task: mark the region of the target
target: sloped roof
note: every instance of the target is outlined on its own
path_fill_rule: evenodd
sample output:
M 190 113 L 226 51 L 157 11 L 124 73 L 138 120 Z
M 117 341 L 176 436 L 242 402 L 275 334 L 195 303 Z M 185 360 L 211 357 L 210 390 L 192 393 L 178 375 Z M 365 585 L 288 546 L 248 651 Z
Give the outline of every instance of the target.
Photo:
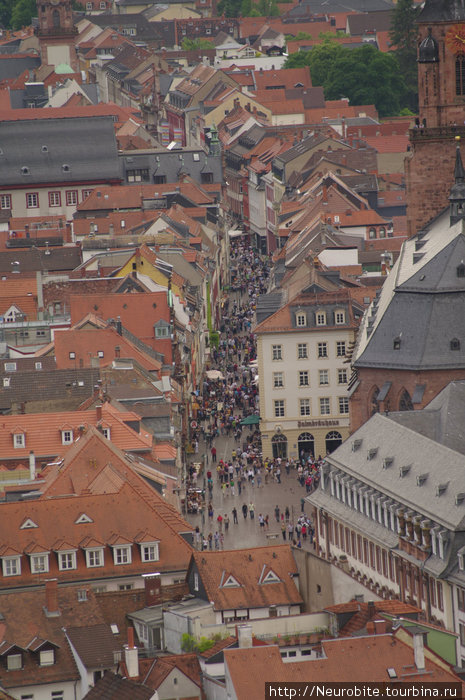
M 87 669 L 103 668 L 107 668 L 114 665 L 114 652 L 120 651 L 120 645 L 107 624 L 102 623 L 86 626 L 75 626 L 67 627 L 66 633 L 84 665 Z
M 373 302 L 363 321 L 354 358 L 356 366 L 395 367 L 405 369 L 465 368 L 465 318 L 461 311 L 465 300 L 465 278 L 457 275 L 457 269 L 465 258 L 465 237 L 462 233 L 461 221 L 450 226 L 448 210 L 438 217 L 421 233 L 405 241 L 398 259 L 384 283 L 380 297 Z M 458 350 L 451 349 L 450 341 L 455 338 L 460 340 Z M 394 350 L 394 339 L 399 339 L 398 348 Z
M 143 680 L 143 684 L 148 687 L 157 690 L 165 679 L 175 670 L 179 671 L 200 688 L 202 687 L 201 670 L 197 654 L 190 653 L 188 654 L 170 655 L 156 658 L 155 660 L 149 659 L 150 660 L 140 662 L 140 675 Z
M 151 700 L 153 697 L 153 690 L 115 674 L 110 671 L 106 671 L 104 675 L 88 693 L 84 696 L 84 700 Z
M 298 571 L 289 545 L 276 545 L 278 546 L 215 552 L 194 552 L 192 557 L 206 591 L 207 599 L 213 601 L 216 610 L 269 607 L 271 605 L 299 605 L 303 602 L 292 577 Z M 271 569 L 281 580 L 275 583 L 259 583 L 266 568 L 266 574 Z M 240 586 L 223 586 L 231 574 Z

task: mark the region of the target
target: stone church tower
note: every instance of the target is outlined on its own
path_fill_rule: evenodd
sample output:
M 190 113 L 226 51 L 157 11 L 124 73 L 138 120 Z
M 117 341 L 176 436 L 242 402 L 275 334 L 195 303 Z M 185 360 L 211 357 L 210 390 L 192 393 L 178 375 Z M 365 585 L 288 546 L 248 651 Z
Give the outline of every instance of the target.
M 412 150 L 405 160 L 407 191 L 407 215 L 409 236 L 413 235 L 447 206 L 452 179 L 451 165 L 454 161 L 457 134 L 465 141 L 465 4 L 459 0 L 427 0 L 417 19 L 419 30 L 418 61 L 419 126 L 410 132 Z
M 61 64 L 67 64 L 77 73 L 79 68 L 75 47 L 75 42 L 77 31 L 74 26 L 71 0 L 38 0 L 38 25 L 37 34 L 39 39 L 42 63 L 56 67 Z

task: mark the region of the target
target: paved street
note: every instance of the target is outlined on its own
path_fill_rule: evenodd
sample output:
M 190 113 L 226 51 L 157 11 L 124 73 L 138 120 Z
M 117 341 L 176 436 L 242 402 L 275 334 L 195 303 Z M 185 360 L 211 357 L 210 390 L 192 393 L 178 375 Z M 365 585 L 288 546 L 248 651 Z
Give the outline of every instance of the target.
M 305 494 L 305 487 L 301 487 L 297 480 L 297 471 L 291 472 L 288 477 L 283 467 L 280 484 L 271 481 L 265 485 L 263 476 L 261 488 L 251 486 L 248 482 L 239 497 L 237 486 L 235 496 L 222 494 L 216 475 L 216 465 L 212 465 L 208 449 L 208 465 L 206 470 L 211 469 L 214 483 L 213 498 L 214 517 L 210 524 L 207 512 L 202 515 L 187 515 L 187 520 L 195 526 L 199 526 L 206 537 L 210 531 L 214 533 L 218 528 L 217 517 L 220 512 L 223 518 L 226 512 L 230 519 L 229 531 L 225 533 L 224 549 L 236 549 L 245 547 L 270 545 L 283 542 L 281 524 L 275 521 L 275 508 L 277 504 L 282 512 L 289 506 L 291 521 L 295 524 L 301 512 L 301 499 Z M 232 437 L 220 437 L 215 440 L 218 460 L 229 459 L 237 444 Z M 243 502 L 247 504 L 251 502 L 255 505 L 255 516 L 253 520 L 243 518 L 242 509 Z M 258 514 L 269 515 L 269 529 L 261 528 L 258 521 Z M 204 451 L 204 444 L 202 440 L 198 455 L 189 455 L 192 461 L 200 461 Z M 232 509 L 235 505 L 238 512 L 238 525 L 233 524 Z M 302 547 L 309 549 L 313 546 L 302 540 Z M 307 503 L 305 507 L 306 515 L 311 514 Z M 203 487 L 203 479 L 199 478 L 199 487 Z M 272 533 L 277 535 L 276 539 L 271 538 Z M 243 437 L 247 434 L 244 427 Z

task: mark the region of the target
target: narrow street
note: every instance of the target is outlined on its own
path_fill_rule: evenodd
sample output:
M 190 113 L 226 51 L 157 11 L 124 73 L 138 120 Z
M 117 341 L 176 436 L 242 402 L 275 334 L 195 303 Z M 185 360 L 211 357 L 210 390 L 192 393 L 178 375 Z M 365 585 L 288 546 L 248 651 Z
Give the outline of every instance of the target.
M 187 520 L 200 531 L 196 538 L 196 545 L 200 550 L 209 539 L 211 548 L 235 549 L 253 546 L 263 546 L 299 540 L 294 529 L 301 517 L 310 513 L 303 511 L 306 488 L 299 483 L 297 465 L 286 466 L 286 460 L 273 460 L 271 464 L 265 466 L 259 448 L 246 457 L 242 453 L 243 447 L 255 431 L 256 425 L 242 426 L 242 435 L 235 435 L 235 429 L 225 430 L 223 426 L 232 420 L 238 421 L 244 416 L 258 414 L 258 397 L 250 368 L 250 361 L 255 358 L 255 345 L 250 329 L 257 296 L 266 290 L 267 266 L 251 248 L 240 245 L 241 263 L 234 285 L 229 294 L 228 314 L 221 320 L 222 330 L 218 352 L 213 354 L 211 368 L 220 371 L 224 379 L 214 382 L 204 394 L 204 406 L 208 410 L 203 418 L 205 438 L 198 433 L 197 437 L 198 453 L 188 455 L 188 464 L 202 462 L 204 466 L 194 485 L 206 494 L 204 507 L 200 513 L 187 513 Z M 217 469 L 223 465 L 233 465 L 233 488 L 229 488 L 229 479 L 225 477 L 228 486 L 223 489 Z M 314 548 L 308 536 L 302 536 L 300 540 L 302 548 Z M 213 459 L 208 435 L 214 435 L 213 444 L 216 451 L 216 463 Z M 253 517 L 244 516 L 243 507 L 253 504 Z M 208 485 L 209 472 L 213 487 L 210 495 Z M 233 508 L 237 510 L 237 523 L 234 522 Z M 281 476 L 275 475 L 280 466 Z M 239 253 L 236 249 L 235 257 L 239 260 Z M 224 525 L 229 518 L 229 527 Z M 220 515 L 223 522 L 218 521 Z

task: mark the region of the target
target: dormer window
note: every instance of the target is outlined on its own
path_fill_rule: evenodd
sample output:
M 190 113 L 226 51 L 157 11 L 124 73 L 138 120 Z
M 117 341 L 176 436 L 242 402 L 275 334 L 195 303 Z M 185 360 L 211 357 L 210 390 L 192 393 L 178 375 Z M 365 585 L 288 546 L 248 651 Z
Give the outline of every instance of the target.
M 296 315 L 296 326 L 299 327 L 304 327 L 307 325 L 306 314 L 302 312 L 298 312 Z
M 326 313 L 324 312 L 317 312 L 316 315 L 316 325 L 318 326 L 322 326 L 326 325 Z
M 49 553 L 41 553 L 39 554 L 32 554 L 30 558 L 31 573 L 34 574 L 47 573 L 49 570 Z
M 10 576 L 16 576 L 21 574 L 21 561 L 20 556 L 8 556 L 2 558 L 2 564 L 3 574 L 5 577 Z
M 401 341 L 400 337 L 398 337 L 394 339 L 393 344 L 393 349 L 396 350 L 400 350 L 401 342 Z
M 10 378 L 8 377 L 4 377 L 3 380 L 3 387 L 8 388 L 6 387 L 10 387 Z
M 104 564 L 104 552 L 103 548 L 95 548 L 91 549 L 86 549 L 85 553 L 86 555 L 86 563 L 88 568 L 102 567 Z
M 44 650 L 40 651 L 39 656 L 39 662 L 40 666 L 49 666 L 54 665 L 55 661 L 55 649 L 50 649 L 48 650 Z
M 345 322 L 345 312 L 342 310 L 340 310 L 335 312 L 335 324 L 338 325 L 343 325 Z
M 114 564 L 117 565 L 132 564 L 132 554 L 130 545 L 120 545 L 113 547 L 113 552 Z
M 101 430 L 102 433 L 104 437 L 108 440 L 110 440 L 110 428 L 106 427 L 102 427 Z
M 73 443 L 73 432 L 70 428 L 66 430 L 62 430 L 61 432 L 62 438 L 62 444 L 64 445 L 68 445 Z
M 20 448 L 24 448 L 26 445 L 26 438 L 25 433 L 15 433 L 13 436 L 13 444 L 15 449 Z
M 453 351 L 459 351 L 460 349 L 460 341 L 456 338 L 455 338 L 450 341 L 450 350 Z
M 159 545 L 158 541 L 153 543 L 145 543 L 141 545 L 141 558 L 143 562 L 153 562 L 159 560 Z
M 456 269 L 457 277 L 461 278 L 465 278 L 465 265 L 461 263 L 462 264 L 458 265 Z
M 9 671 L 18 670 L 22 669 L 23 665 L 22 660 L 22 653 L 16 653 L 14 654 L 9 654 L 7 657 L 7 668 Z

